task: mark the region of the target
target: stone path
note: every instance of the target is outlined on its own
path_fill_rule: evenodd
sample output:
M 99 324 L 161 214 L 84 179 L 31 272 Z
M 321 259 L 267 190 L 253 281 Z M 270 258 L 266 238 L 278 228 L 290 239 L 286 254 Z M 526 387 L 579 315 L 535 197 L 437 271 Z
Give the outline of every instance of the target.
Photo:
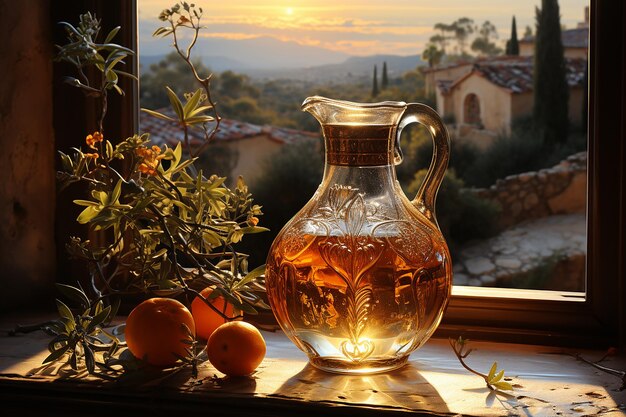
M 559 262 L 569 262 L 566 266 L 567 279 L 584 280 L 584 259 L 586 251 L 586 222 L 584 214 L 567 214 L 552 216 L 519 224 L 492 238 L 467 245 L 460 251 L 457 259 L 453 259 L 454 269 L 454 285 L 516 287 L 515 283 L 509 281 L 521 276 L 526 276 L 547 265 L 555 266 Z M 550 289 L 571 290 L 583 288 L 584 281 L 560 285 L 557 281 L 556 288 L 546 288 L 544 284 L 538 284 L 540 289 Z M 582 271 L 571 271 L 575 262 L 575 269 Z M 554 282 L 548 286 L 556 286 Z M 583 276 L 579 278 L 573 275 Z

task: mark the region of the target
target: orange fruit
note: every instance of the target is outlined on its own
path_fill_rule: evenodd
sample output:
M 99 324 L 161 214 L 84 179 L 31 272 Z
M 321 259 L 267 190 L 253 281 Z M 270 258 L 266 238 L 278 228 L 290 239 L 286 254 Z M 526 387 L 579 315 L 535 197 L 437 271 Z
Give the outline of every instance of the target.
M 247 322 L 239 321 L 232 321 L 224 324 L 217 328 L 210 337 L 207 344 L 207 352 L 208 358 L 211 363 L 216 369 L 225 374 L 231 376 L 242 376 L 251 374 L 258 366 L 262 361 L 266 352 L 266 345 L 262 335 L 257 328 Z
M 210 336 L 220 325 L 224 324 L 227 320 L 205 304 L 203 300 L 196 296 L 191 305 L 191 310 L 196 326 L 196 332 L 199 337 L 205 340 L 208 340 Z M 220 296 L 210 301 L 214 307 L 229 317 L 234 317 L 234 312 L 233 305 L 226 302 L 224 298 Z M 206 298 L 213 292 L 212 288 L 208 287 L 200 292 L 201 295 Z
M 174 355 L 187 356 L 185 349 L 191 347 L 183 340 L 189 340 L 189 335 L 183 327 L 184 323 L 195 336 L 195 326 L 193 318 L 188 309 L 181 302 L 168 298 L 153 298 L 145 301 L 134 308 L 129 315 L 126 322 L 125 333 L 126 342 L 129 350 L 137 358 L 141 359 L 154 366 L 165 367 L 173 365 L 179 359 Z

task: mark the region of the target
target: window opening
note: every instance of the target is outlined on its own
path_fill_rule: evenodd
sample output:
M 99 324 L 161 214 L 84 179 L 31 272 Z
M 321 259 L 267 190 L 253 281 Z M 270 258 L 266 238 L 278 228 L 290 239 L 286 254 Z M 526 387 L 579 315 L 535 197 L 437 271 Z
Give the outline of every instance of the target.
M 209 33 L 197 43 L 203 71 L 215 73 L 212 86 L 223 120 L 220 132 L 206 154 L 206 172 L 216 172 L 233 180 L 243 173 L 266 214 L 260 221 L 276 233 L 311 196 L 320 182 L 322 162 L 317 121 L 299 110 L 300 101 L 314 93 L 357 101 L 399 100 L 426 103 L 439 110 L 452 137 L 452 162 L 437 201 L 437 218 L 453 253 L 455 286 L 554 291 L 580 298 L 585 293 L 587 171 L 586 132 L 586 93 L 589 21 L 588 1 L 558 0 L 567 93 L 562 98 L 568 123 L 559 139 L 546 138 L 532 130 L 538 116 L 532 105 L 541 93 L 534 88 L 537 23 L 534 6 L 521 2 L 504 9 L 498 4 L 487 17 L 482 9 L 469 7 L 426 15 L 423 8 L 400 2 L 385 3 L 384 11 L 372 0 L 370 7 L 291 7 L 286 10 L 272 4 L 254 5 L 255 18 L 248 17 L 251 1 L 204 7 Z M 139 0 L 141 106 L 159 110 L 168 105 L 165 83 L 181 94 L 190 88 L 178 58 L 171 55 L 169 42 L 149 36 L 159 23 L 155 17 L 172 2 Z M 429 132 L 411 126 L 402 139 L 405 162 L 398 167 L 398 178 L 411 198 L 431 158 Z M 140 130 L 150 132 L 156 140 L 178 140 L 159 122 L 142 113 Z M 251 262 L 262 263 L 273 234 L 250 238 L 255 253 Z M 290 190 L 289 196 L 276 197 L 276 190 Z M 418 28 L 413 24 L 417 16 L 425 22 Z M 367 36 L 374 21 L 378 30 Z M 310 22 L 325 22 L 323 30 Z M 554 107 L 538 113 L 553 114 Z

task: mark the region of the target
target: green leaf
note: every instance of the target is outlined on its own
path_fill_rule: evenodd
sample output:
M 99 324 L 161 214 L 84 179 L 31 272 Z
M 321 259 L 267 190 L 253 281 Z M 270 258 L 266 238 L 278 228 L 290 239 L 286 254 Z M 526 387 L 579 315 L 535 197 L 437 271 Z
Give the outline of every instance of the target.
M 503 378 L 504 374 L 504 370 L 500 370 L 497 374 L 495 374 L 491 380 L 488 382 L 492 383 L 495 383 L 499 381 Z
M 78 302 L 82 308 L 87 308 L 90 303 L 88 298 L 84 292 L 80 289 L 69 285 L 57 283 L 55 285 L 58 291 L 60 292 L 69 299 L 73 301 Z
M 486 378 L 490 381 L 492 380 L 494 376 L 497 369 L 497 362 L 494 362 L 492 365 L 488 374 L 488 378 Z
M 197 108 L 198 104 L 199 104 L 202 94 L 202 89 L 200 88 L 199 87 L 187 101 L 183 109 L 184 118 L 186 119 L 190 116 L 190 112 Z
M 73 170 L 73 163 L 71 158 L 67 155 L 60 151 L 58 151 L 59 154 L 61 158 L 63 169 L 68 172 L 72 172 Z
M 113 72 L 113 68 L 121 61 L 127 56 L 125 55 L 120 55 L 108 63 L 105 68 L 105 72 L 108 74 L 109 72 Z M 117 80 L 117 74 L 115 74 L 116 78 L 116 82 Z
M 89 207 L 98 206 L 101 204 L 98 202 L 87 200 L 80 200 L 78 199 L 73 201 L 76 205 Z
M 141 111 L 145 112 L 154 117 L 173 122 L 175 122 L 175 120 L 170 117 L 155 111 L 149 109 L 141 108 Z
M 114 153 L 114 149 L 112 144 L 108 139 L 106 142 L 106 153 L 107 159 L 111 159 L 113 157 Z
M 503 390 L 508 390 L 513 391 L 513 386 L 509 383 L 505 381 L 502 381 L 498 382 L 491 384 L 498 389 Z
M 85 343 L 83 345 L 84 349 L 85 361 L 86 366 L 90 374 L 93 374 L 95 370 L 95 356 L 93 351 L 89 345 Z
M 95 316 L 94 316 L 89 325 L 87 328 L 87 333 L 91 333 L 95 330 L 97 326 L 104 322 L 109 316 L 111 312 L 111 306 L 108 306 L 105 308 Z
M 79 37 L 82 37 L 82 35 L 74 26 L 69 23 L 62 21 L 58 23 L 60 24 L 59 25 L 63 26 L 68 30 L 69 30 Z
M 111 195 L 110 203 L 114 204 L 118 201 L 121 195 L 122 180 L 120 179 L 119 179 L 114 188 Z
M 118 75 L 122 75 L 133 79 L 137 81 L 139 81 L 138 77 L 133 74 L 130 73 L 119 69 L 116 69 L 116 72 Z
M 104 43 L 110 43 L 119 31 L 121 27 L 119 25 L 111 30 L 105 39 Z
M 59 314 L 61 317 L 67 319 L 74 322 L 74 318 L 73 314 L 67 305 L 60 300 L 56 298 L 56 303 Z
M 61 345 L 61 348 L 62 347 L 67 344 L 69 340 L 69 336 L 65 334 L 59 334 L 59 335 L 53 338 L 48 344 L 48 350 L 51 352 L 58 350 L 56 345 Z M 65 342 L 65 344 L 62 343 Z
M 211 109 L 213 107 L 209 106 L 200 106 L 191 111 L 187 116 L 189 117 L 193 117 L 198 115 L 207 110 Z
M 198 158 L 194 158 L 187 160 L 182 163 L 174 168 L 168 171 L 169 174 L 172 175 L 183 170 L 194 163 Z
M 266 232 L 270 230 L 270 229 L 264 227 L 256 226 L 252 226 L 248 227 L 244 227 L 239 230 L 245 234 L 253 234 L 257 233 Z
M 153 32 L 152 36 L 155 37 L 160 35 L 164 32 L 168 30 L 168 28 L 164 27 L 159 27 Z
M 86 224 L 88 223 L 96 217 L 100 212 L 102 210 L 97 207 L 91 206 L 85 209 L 81 212 L 77 218 L 78 223 L 82 224 Z
M 172 33 L 174 31 L 170 28 L 162 27 L 155 30 L 155 32 L 151 35 L 154 37 L 161 36 L 163 37 L 168 35 Z
M 63 356 L 68 350 L 70 346 L 71 345 L 67 344 L 57 350 L 54 351 L 46 357 L 42 363 L 45 364 L 56 360 Z
M 213 232 L 214 231 L 205 230 L 203 233 L 203 238 L 205 245 L 209 246 L 210 247 L 218 247 L 222 245 L 222 241 L 217 233 Z
M 91 194 L 92 194 L 92 197 L 99 201 L 102 205 L 107 205 L 109 201 L 109 197 L 107 193 L 104 191 L 93 190 Z
M 134 51 L 130 49 L 114 43 L 110 43 L 109 42 L 102 44 L 98 45 L 100 49 L 104 49 L 110 51 L 121 51 L 125 52 L 130 55 L 135 55 Z
M 235 284 L 233 288 L 235 290 L 239 289 L 243 287 L 257 278 L 265 273 L 265 270 L 266 266 L 265 265 L 261 265 L 248 273 L 243 279 Z
M 185 124 L 191 126 L 199 124 L 206 123 L 213 121 L 214 119 L 213 117 L 206 115 L 203 115 L 199 116 L 189 117 L 185 119 Z
M 118 81 L 118 77 L 116 73 L 114 73 L 116 72 L 111 70 L 106 72 L 106 77 L 107 81 L 113 85 L 116 85 Z
M 259 314 L 258 313 L 258 311 L 252 306 L 250 304 L 244 303 L 239 302 L 239 303 L 233 305 L 237 308 L 245 313 L 255 315 Z
M 177 165 L 180 163 L 182 156 L 182 145 L 179 141 L 174 151 L 175 164 Z
M 183 106 L 182 103 L 176 94 L 170 87 L 166 86 L 166 89 L 169 100 L 172 106 L 180 121 L 183 122 L 184 120 Z

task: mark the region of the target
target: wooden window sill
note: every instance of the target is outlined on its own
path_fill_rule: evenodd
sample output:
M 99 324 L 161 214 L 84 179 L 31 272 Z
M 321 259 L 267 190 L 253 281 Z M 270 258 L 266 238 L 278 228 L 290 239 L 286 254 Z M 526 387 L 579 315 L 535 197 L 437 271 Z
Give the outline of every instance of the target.
M 621 380 L 577 360 L 561 348 L 481 342 L 470 342 L 476 350 L 466 359 L 471 367 L 486 373 L 495 360 L 517 386 L 513 393 L 495 395 L 486 388 L 483 380 L 463 369 L 451 350 L 447 340 L 433 339 L 412 355 L 409 365 L 395 372 L 370 376 L 348 376 L 325 373 L 307 365 L 306 357 L 281 333 L 262 332 L 268 344 L 267 357 L 252 378 L 223 378 L 207 361 L 200 366 L 198 380 L 192 380 L 187 369 L 165 378 L 144 378 L 122 383 L 111 383 L 89 378 L 78 378 L 66 372 L 56 373 L 54 366 L 34 374 L 47 354 L 48 336 L 39 332 L 14 337 L 0 336 L 0 401 L 4 410 L 13 409 L 24 415 L 103 415 L 115 412 L 125 415 L 169 415 L 195 411 L 212 415 L 241 415 L 269 416 L 301 414 L 306 415 L 383 415 L 410 412 L 420 415 L 466 415 L 470 416 L 537 415 L 553 416 L 626 415 L 626 391 L 619 391 Z M 602 364 L 617 369 L 626 370 L 626 357 L 609 357 Z M 0 328 L 7 329 L 26 320 L 2 319 Z M 584 351 L 582 355 L 595 361 L 603 355 L 598 351 Z

